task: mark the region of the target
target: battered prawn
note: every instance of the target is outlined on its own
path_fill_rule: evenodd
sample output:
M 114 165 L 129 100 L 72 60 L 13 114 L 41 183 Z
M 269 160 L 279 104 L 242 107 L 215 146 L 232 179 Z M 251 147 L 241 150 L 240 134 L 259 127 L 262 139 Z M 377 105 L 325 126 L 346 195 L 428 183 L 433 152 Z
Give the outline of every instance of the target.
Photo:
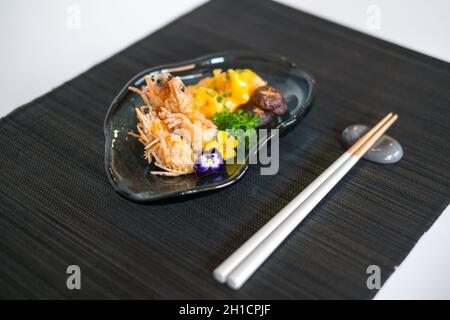
M 193 100 L 179 77 L 174 77 L 167 73 L 163 73 L 156 76 L 145 76 L 146 87 L 140 89 L 133 87 L 128 88 L 140 94 L 145 105 L 135 109 L 138 121 L 137 128 L 138 134 L 131 133 L 144 145 L 144 156 L 150 163 L 154 159 L 155 165 L 166 171 L 154 171 L 150 173 L 158 175 L 174 176 L 192 173 L 194 169 L 194 160 L 197 154 L 201 151 L 203 146 L 214 138 L 217 132 L 216 126 L 201 113 L 193 108 Z

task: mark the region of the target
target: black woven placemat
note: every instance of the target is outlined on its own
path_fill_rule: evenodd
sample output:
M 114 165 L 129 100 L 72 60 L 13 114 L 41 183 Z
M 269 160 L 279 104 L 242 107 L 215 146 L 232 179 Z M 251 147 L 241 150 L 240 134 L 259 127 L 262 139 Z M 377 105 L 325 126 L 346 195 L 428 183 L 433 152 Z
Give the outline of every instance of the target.
M 450 66 L 446 63 L 370 37 L 273 2 L 263 1 L 213 1 L 181 18 L 76 78 L 0 120 L 0 296 L 11 298 L 370 298 L 376 293 L 366 287 L 366 268 L 373 264 L 381 266 L 383 283 L 444 209 L 450 197 L 449 173 L 450 103 Z M 224 50 L 251 50 L 283 54 L 303 66 L 317 78 L 318 90 L 314 107 L 305 120 L 281 141 L 280 172 L 275 176 L 261 176 L 254 166 L 239 183 L 225 190 L 186 201 L 169 204 L 147 205 L 131 203 L 114 193 L 105 176 L 103 160 L 104 152 L 102 124 L 107 108 L 117 92 L 133 75 L 146 68 Z M 306 186 L 343 152 L 339 132 L 350 123 L 372 123 L 391 110 L 401 116 L 389 133 L 404 144 L 405 158 L 396 165 L 380 166 L 363 160 L 345 177 L 246 284 L 240 291 L 234 291 L 214 281 L 211 271 Z M 82 290 L 69 291 L 66 287 L 66 267 L 73 264 L 80 265 L 82 273 Z

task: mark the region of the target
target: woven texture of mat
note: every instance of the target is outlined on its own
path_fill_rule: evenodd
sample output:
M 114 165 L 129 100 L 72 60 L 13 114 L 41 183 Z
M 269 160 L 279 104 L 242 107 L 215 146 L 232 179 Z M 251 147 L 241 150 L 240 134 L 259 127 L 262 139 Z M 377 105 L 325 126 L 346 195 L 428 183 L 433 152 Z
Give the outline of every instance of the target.
M 446 63 L 376 39 L 276 3 L 265 1 L 213 1 L 195 10 L 49 93 L 18 109 L 0 121 L 0 297 L 11 298 L 341 298 L 369 299 L 377 292 L 366 287 L 368 265 L 379 265 L 383 283 L 444 209 L 450 198 L 449 142 L 450 132 L 450 66 Z M 274 176 L 261 176 L 257 167 L 252 167 L 240 182 L 224 190 L 181 202 L 153 205 L 134 204 L 114 193 L 105 176 L 103 122 L 109 104 L 125 83 L 142 69 L 226 50 L 244 50 L 283 54 L 316 76 L 318 89 L 314 106 L 306 118 L 280 142 L 280 172 Z M 401 117 L 388 133 L 403 143 L 405 155 L 399 164 L 382 166 L 361 160 L 239 291 L 234 291 L 212 280 L 212 270 L 304 188 L 344 151 L 339 139 L 341 130 L 351 123 L 373 123 L 391 110 Z M 82 289 L 71 291 L 66 289 L 67 265 L 80 265 L 82 276 Z

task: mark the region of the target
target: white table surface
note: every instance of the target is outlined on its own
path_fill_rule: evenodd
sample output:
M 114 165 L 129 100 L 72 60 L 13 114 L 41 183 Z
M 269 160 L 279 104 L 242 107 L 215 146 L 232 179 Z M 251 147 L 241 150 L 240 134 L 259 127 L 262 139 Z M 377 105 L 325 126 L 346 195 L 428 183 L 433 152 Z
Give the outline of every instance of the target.
M 45 0 L 38 1 L 19 0 L 14 1 L 0 0 L 0 84 L 3 102 L 0 106 L 0 118 L 17 107 L 47 92 L 105 59 L 193 8 L 205 2 L 201 0 L 152 1 L 138 0 Z M 450 58 L 450 20 L 448 16 L 450 9 L 450 0 L 372 0 L 281 0 L 281 2 L 358 30 L 449 62 Z M 432 227 L 420 240 L 405 260 L 384 285 L 375 299 L 450 299 L 450 231 L 450 205 Z

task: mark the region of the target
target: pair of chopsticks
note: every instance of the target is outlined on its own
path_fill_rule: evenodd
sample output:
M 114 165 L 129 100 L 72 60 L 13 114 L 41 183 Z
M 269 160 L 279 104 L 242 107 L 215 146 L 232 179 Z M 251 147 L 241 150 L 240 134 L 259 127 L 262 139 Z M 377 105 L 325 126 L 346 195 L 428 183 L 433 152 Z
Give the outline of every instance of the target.
M 399 116 L 389 113 L 377 124 L 355 143 L 307 187 L 289 203 L 277 214 L 221 264 L 213 272 L 214 277 L 221 283 L 227 283 L 232 289 L 239 289 L 245 282 L 272 253 L 295 228 L 359 160 L 397 119 Z

